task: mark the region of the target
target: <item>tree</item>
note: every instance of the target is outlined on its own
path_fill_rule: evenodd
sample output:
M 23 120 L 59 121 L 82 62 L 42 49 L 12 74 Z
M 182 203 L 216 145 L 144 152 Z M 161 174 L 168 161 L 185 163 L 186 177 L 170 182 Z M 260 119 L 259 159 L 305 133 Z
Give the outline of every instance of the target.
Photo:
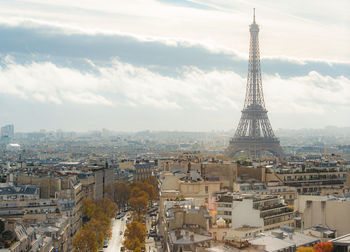
M 145 181 L 140 181 L 136 183 L 135 186 L 136 187 L 141 188 L 139 189 L 147 193 L 150 200 L 152 203 L 152 201 L 157 199 L 157 196 L 158 194 L 154 186 L 151 184 Z
M 115 216 L 117 209 L 116 204 L 109 199 L 103 198 L 95 202 L 92 200 L 83 199 L 83 214 L 89 218 L 89 222 L 88 222 L 83 226 L 82 230 L 86 229 L 90 231 L 95 235 L 94 238 L 97 247 L 102 247 L 104 239 L 111 237 L 111 217 Z
M 142 251 L 140 247 L 136 247 L 138 248 L 135 248 L 134 252 L 141 252 Z
M 133 197 L 137 198 L 138 197 L 144 196 L 148 197 L 148 194 L 140 188 L 138 186 L 134 186 L 131 191 L 130 198 Z
M 89 219 L 92 218 L 92 217 L 95 213 L 97 211 L 97 207 L 93 200 L 85 199 L 83 199 L 83 215 L 87 216 Z
M 136 238 L 132 239 L 126 238 L 123 243 L 126 248 L 131 251 L 135 251 L 142 246 L 141 242 Z
M 110 185 L 108 185 L 104 187 L 104 192 L 107 198 L 111 199 L 112 201 L 114 197 L 114 193 L 113 189 L 115 189 Z
M 73 250 L 73 251 L 80 252 L 96 252 L 98 248 L 98 244 L 96 240 L 96 236 L 94 232 L 91 230 L 82 228 L 73 238 L 72 240 Z
M 313 248 L 315 252 L 331 252 L 333 249 L 333 244 L 330 242 L 320 242 L 316 244 L 315 244 Z
M 137 221 L 134 221 L 129 224 L 127 224 L 127 228 L 125 232 L 125 237 L 131 239 L 131 240 L 137 238 L 142 244 L 145 240 L 146 234 L 146 227 L 141 223 Z
M 134 221 L 129 224 L 127 224 L 127 227 L 125 232 L 125 236 L 124 245 L 128 250 L 135 251 L 140 251 L 142 246 L 143 248 L 146 237 L 146 227 L 139 222 L 135 221 Z
M 298 252 L 314 252 L 314 251 L 313 247 L 300 247 L 295 251 Z
M 99 200 L 97 200 L 96 205 L 100 208 L 101 208 L 104 213 L 110 218 L 115 217 L 115 216 L 117 212 L 117 206 L 113 201 L 108 198 L 103 198 Z
M 102 247 L 105 239 L 105 235 L 107 227 L 103 226 L 99 221 L 95 219 L 91 219 L 90 221 L 83 226 L 83 229 L 89 230 L 95 234 L 95 238 L 98 247 Z
M 129 204 L 132 210 L 135 211 L 137 218 L 138 216 L 139 221 L 146 212 L 147 212 L 148 204 L 148 196 L 146 195 L 142 195 L 144 196 L 136 197 L 131 197 L 129 200 Z
M 114 202 L 118 205 L 119 209 L 120 209 L 124 208 L 130 197 L 130 186 L 125 183 L 115 183 L 114 186 Z

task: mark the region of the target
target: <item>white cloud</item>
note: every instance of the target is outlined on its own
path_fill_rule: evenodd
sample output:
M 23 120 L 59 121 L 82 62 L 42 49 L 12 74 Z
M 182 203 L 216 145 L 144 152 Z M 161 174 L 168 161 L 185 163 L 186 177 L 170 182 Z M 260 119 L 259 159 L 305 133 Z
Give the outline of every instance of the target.
M 349 109 L 350 107 L 350 80 L 342 76 L 335 78 L 329 76 L 325 76 L 313 71 L 308 74 L 309 75 L 285 79 L 284 79 L 277 75 L 272 76 L 264 75 L 265 97 L 268 109 L 274 113 L 287 114 L 310 114 L 310 116 L 317 114 L 322 115 L 322 114 L 331 118 L 330 111 L 336 110 L 340 108 L 343 110 L 344 108 Z
M 75 30 L 93 33 L 110 33 L 129 34 L 144 40 L 158 40 L 168 44 L 175 45 L 179 41 L 191 43 L 200 42 L 215 51 L 227 48 L 232 48 L 245 54 L 248 50 L 249 33 L 248 26 L 252 18 L 252 7 L 257 7 L 257 19 L 261 27 L 261 41 L 262 55 L 285 55 L 292 58 L 300 58 L 323 59 L 348 62 L 350 58 L 348 47 L 350 41 L 348 23 L 348 12 L 349 2 L 344 0 L 337 4 L 329 1 L 315 2 L 295 1 L 291 4 L 273 0 L 262 3 L 258 1 L 230 1 L 226 0 L 202 1 L 206 5 L 215 7 L 215 9 L 199 9 L 162 3 L 154 0 L 130 1 L 118 1 L 102 0 L 98 2 L 94 1 L 59 1 L 25 0 L 20 3 L 16 1 L 8 1 L 2 5 L 0 23 L 9 23 L 21 20 L 25 22 L 29 20 L 43 24 L 53 24 L 64 28 L 68 31 Z
M 57 66 L 51 63 L 34 63 L 27 65 L 20 65 L 10 60 L 5 68 L 0 69 L 0 93 L 13 95 L 25 100 L 31 100 L 41 103 L 50 103 L 96 104 L 104 106 L 118 106 L 140 108 L 145 106 L 155 111 L 160 110 L 166 110 L 170 111 L 179 109 L 192 110 L 197 109 L 211 111 L 224 110 L 228 108 L 238 111 L 243 107 L 243 101 L 245 93 L 246 78 L 233 72 L 223 71 L 212 71 L 206 72 L 193 67 L 184 68 L 181 77 L 176 77 L 163 76 L 148 69 L 127 64 L 114 60 L 111 67 L 100 67 L 93 65 L 97 73 L 84 73 L 77 70 Z M 267 109 L 275 114 L 295 114 L 326 115 L 331 111 L 350 107 L 350 80 L 342 76 L 335 78 L 324 76 L 316 72 L 311 72 L 305 76 L 284 79 L 277 75 L 263 75 L 263 82 Z

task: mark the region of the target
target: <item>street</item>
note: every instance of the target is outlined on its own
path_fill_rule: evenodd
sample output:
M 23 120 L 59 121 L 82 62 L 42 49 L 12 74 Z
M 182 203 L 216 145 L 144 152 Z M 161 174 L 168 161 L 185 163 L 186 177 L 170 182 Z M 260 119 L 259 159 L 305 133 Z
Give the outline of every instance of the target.
M 124 218 L 117 220 L 118 219 L 113 220 L 112 227 L 112 236 L 109 242 L 109 243 L 108 247 L 103 250 L 105 252 L 119 252 L 122 245 L 124 235 L 124 233 L 126 226 L 126 215 Z M 123 233 L 122 235 L 120 235 L 120 231 L 124 232 Z
M 155 246 L 154 240 L 153 237 L 149 237 L 147 238 L 146 236 L 145 246 L 146 244 L 146 252 L 151 252 L 156 251 Z M 148 232 L 148 234 L 151 228 L 152 220 L 148 215 L 146 218 L 146 227 Z

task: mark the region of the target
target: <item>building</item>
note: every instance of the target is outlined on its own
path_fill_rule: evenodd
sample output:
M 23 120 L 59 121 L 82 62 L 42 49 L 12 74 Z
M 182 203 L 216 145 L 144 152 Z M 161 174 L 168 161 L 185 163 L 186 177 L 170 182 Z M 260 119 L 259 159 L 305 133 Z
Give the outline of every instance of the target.
M 291 187 L 296 187 L 298 194 L 321 194 L 322 189 L 333 188 L 343 188 L 346 180 L 347 170 L 343 168 L 339 167 L 326 168 L 320 167 L 301 168 L 283 167 L 284 168 L 272 169 L 266 169 L 266 182 L 278 182 L 284 185 Z
M 261 234 L 253 238 L 249 239 L 249 243 L 256 245 L 265 245 L 265 251 L 269 252 L 288 251 L 295 252 L 298 247 L 311 247 L 321 241 L 319 239 L 299 232 L 294 232 L 293 228 L 289 227 L 280 227 L 279 229 L 275 229 Z
M 246 183 L 248 182 L 242 183 L 235 182 L 234 185 L 233 190 L 234 192 L 249 193 L 254 193 L 264 195 L 264 194 L 269 195 L 277 195 L 281 196 L 284 200 L 286 204 L 290 206 L 294 206 L 294 201 L 297 197 L 297 192 L 296 188 L 288 186 L 279 185 L 279 183 L 277 182 L 270 182 L 266 184 L 264 183 L 256 182 Z
M 294 217 L 293 210 L 284 202 L 283 198 L 277 195 L 240 194 L 225 193 L 225 194 L 218 195 L 217 206 L 217 218 L 223 218 L 228 223 L 230 223 L 232 228 L 238 228 L 245 225 L 253 227 L 263 227 L 263 230 L 268 230 L 283 226 L 293 226 L 294 222 L 293 217 Z
M 350 197 L 319 196 L 303 195 L 299 195 L 295 205 L 295 210 L 299 211 L 302 215 L 301 224 L 303 229 L 311 228 L 317 226 L 323 227 L 328 229 L 335 230 L 337 236 L 341 236 L 350 233 Z
M 25 251 L 38 252 L 50 252 L 54 251 L 54 247 L 52 245 L 52 241 L 50 237 L 44 236 L 33 227 L 26 227 L 21 223 L 11 219 L 9 220 L 5 220 L 5 230 L 11 234 L 8 238 L 10 242 L 9 247 L 3 249 L 4 245 L 0 240 L 0 251 L 5 252 L 21 252 Z
M 40 199 L 51 199 L 58 203 L 56 204 L 50 205 L 51 209 L 57 209 L 55 210 L 66 216 L 70 218 L 70 224 L 71 236 L 74 236 L 75 234 L 80 228 L 82 224 L 82 208 L 83 190 L 82 185 L 78 179 L 77 175 L 72 175 L 64 173 L 58 174 L 55 177 L 51 176 L 42 176 L 16 175 L 13 180 L 20 184 L 32 184 L 36 185 L 40 187 Z M 101 189 L 103 190 L 103 186 Z
M 69 176 L 71 177 L 66 177 L 62 179 L 62 188 L 60 192 L 56 192 L 56 198 L 61 209 L 62 215 L 69 217 L 71 236 L 72 237 L 78 232 L 82 225 L 82 210 L 83 206 L 82 202 L 83 198 L 82 184 L 79 181 L 76 176 Z
M 113 188 L 114 182 L 114 169 L 112 168 L 104 168 L 99 167 L 92 169 L 92 171 L 94 175 L 95 184 L 94 185 L 94 198 L 95 200 L 100 199 L 105 197 L 107 192 L 105 191 L 107 187 Z
M 18 185 L 16 186 L 12 184 L 6 183 L 1 183 L 0 186 L 0 201 L 16 200 L 20 201 L 33 200 L 39 199 L 40 195 L 40 187 L 35 185 Z
M 14 125 L 12 124 L 8 124 L 10 125 L 6 125 L 2 127 L 1 128 L 0 132 L 1 140 L 3 143 L 8 144 L 14 137 Z
M 154 161 L 145 160 L 139 161 L 141 160 L 137 160 L 134 164 L 135 172 L 134 177 L 134 181 L 138 181 L 145 180 L 149 179 L 152 175 L 152 172 L 156 164 Z
M 332 243 L 334 247 L 333 251 L 336 252 L 349 252 L 350 250 L 350 234 L 347 234 L 342 236 L 331 240 Z
M 210 247 L 210 242 L 212 239 L 212 237 L 195 233 L 187 230 L 182 229 L 178 229 L 169 232 L 168 241 L 168 243 L 169 251 L 172 252 L 193 251 L 197 251 L 197 249 L 202 248 L 206 248 Z
M 71 235 L 69 218 L 65 217 L 60 217 L 58 218 L 48 218 L 42 223 L 37 227 L 38 232 L 42 234 L 46 237 L 50 237 L 55 251 L 59 251 L 66 252 L 71 251 Z

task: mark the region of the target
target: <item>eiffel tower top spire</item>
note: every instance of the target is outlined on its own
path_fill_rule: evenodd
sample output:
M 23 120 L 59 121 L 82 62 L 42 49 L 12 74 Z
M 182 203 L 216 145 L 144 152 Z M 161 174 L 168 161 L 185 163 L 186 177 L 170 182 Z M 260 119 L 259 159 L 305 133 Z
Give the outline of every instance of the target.
M 249 57 L 248 74 L 246 90 L 246 95 L 244 107 L 246 109 L 249 107 L 253 106 L 257 108 L 261 108 L 265 110 L 265 106 L 263 94 L 261 73 L 260 64 L 259 37 L 258 39 L 259 31 L 259 27 L 255 20 L 255 9 L 254 7 L 253 22 L 250 26 L 250 42 Z

